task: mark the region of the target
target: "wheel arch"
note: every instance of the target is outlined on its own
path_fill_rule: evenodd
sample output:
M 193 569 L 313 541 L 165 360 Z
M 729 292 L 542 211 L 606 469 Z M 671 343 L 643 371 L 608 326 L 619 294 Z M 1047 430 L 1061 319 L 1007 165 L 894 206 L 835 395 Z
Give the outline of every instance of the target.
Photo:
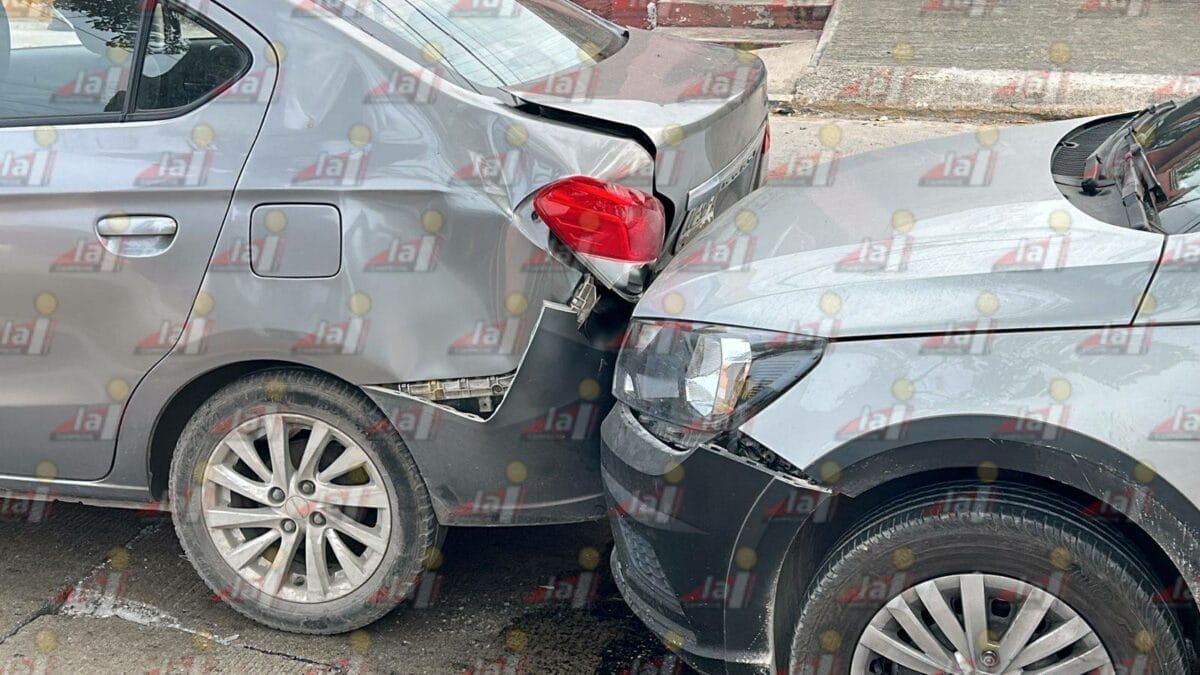
M 178 440 L 184 428 L 200 405 L 225 386 L 241 378 L 254 373 L 278 369 L 293 369 L 319 373 L 324 376 L 344 381 L 331 373 L 307 365 L 283 360 L 259 359 L 227 363 L 195 375 L 171 395 L 166 404 L 161 407 L 154 421 L 146 451 L 147 482 L 154 500 L 162 499 L 166 493 L 170 464 Z
M 836 448 L 805 467 L 806 472 L 835 490 L 837 516 L 827 526 L 806 522 L 796 534 L 777 575 L 771 631 L 777 665 L 786 671 L 790 636 L 809 585 L 830 551 L 867 514 L 882 505 L 896 501 L 915 488 L 966 480 L 1016 482 L 1049 490 L 1079 507 L 1083 515 L 1091 510 L 1112 518 L 1119 532 L 1145 557 L 1162 584 L 1163 597 L 1180 619 L 1186 635 L 1194 635 L 1200 627 L 1200 540 L 1197 535 L 1200 510 L 1174 485 L 1128 453 L 1089 436 L 1059 427 L 1049 429 L 1037 440 L 994 437 L 994 430 L 1015 418 L 987 415 L 917 421 L 874 432 Z M 989 430 L 989 435 L 972 434 L 972 430 Z

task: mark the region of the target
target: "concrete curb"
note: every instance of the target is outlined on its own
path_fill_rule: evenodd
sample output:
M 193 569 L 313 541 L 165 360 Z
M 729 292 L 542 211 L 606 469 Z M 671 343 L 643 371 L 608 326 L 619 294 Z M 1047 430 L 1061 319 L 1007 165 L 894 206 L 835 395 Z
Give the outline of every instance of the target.
M 806 68 L 794 78 L 792 103 L 801 107 L 840 112 L 926 114 L 963 114 L 1058 118 L 1093 115 L 1136 109 L 1162 100 L 1183 98 L 1200 93 L 1200 75 L 1078 73 L 1063 69 L 1037 71 L 940 68 L 824 65 Z M 783 88 L 781 82 L 771 88 L 777 92 Z

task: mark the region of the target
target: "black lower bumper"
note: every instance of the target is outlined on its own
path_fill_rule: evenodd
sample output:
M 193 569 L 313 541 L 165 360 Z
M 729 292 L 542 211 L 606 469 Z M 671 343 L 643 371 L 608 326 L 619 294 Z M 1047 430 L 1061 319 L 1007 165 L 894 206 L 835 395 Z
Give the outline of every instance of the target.
M 617 405 L 602 425 L 602 472 L 614 534 L 613 573 L 624 597 L 643 621 L 697 669 L 706 672 L 759 672 L 775 670 L 773 621 L 781 571 L 803 525 L 821 515 L 830 495 L 817 489 L 807 489 L 748 460 L 713 449 L 678 452 L 650 435 L 624 405 Z

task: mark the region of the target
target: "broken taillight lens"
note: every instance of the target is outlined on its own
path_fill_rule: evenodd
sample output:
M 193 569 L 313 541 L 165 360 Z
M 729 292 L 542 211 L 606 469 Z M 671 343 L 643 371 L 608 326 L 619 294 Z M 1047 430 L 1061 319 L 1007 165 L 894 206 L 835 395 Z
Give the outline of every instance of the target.
M 642 191 L 588 177 L 575 176 L 552 183 L 538 192 L 534 199 L 534 210 L 558 239 L 573 252 L 622 262 L 647 263 L 655 261 L 662 253 L 665 224 L 663 208 L 658 199 Z

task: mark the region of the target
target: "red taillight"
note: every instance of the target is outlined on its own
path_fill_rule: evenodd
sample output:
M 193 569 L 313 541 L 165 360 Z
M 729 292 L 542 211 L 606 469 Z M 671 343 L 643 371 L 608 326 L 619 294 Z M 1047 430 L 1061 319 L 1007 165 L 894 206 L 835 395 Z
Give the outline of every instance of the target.
M 563 244 L 574 252 L 624 262 L 646 263 L 655 261 L 662 252 L 665 224 L 662 205 L 655 197 L 638 190 L 583 176 L 575 176 L 555 182 L 539 191 L 534 199 L 534 210 Z
M 769 152 L 771 141 L 770 126 L 769 119 L 766 124 L 764 135 L 762 150 L 762 154 L 765 155 Z

